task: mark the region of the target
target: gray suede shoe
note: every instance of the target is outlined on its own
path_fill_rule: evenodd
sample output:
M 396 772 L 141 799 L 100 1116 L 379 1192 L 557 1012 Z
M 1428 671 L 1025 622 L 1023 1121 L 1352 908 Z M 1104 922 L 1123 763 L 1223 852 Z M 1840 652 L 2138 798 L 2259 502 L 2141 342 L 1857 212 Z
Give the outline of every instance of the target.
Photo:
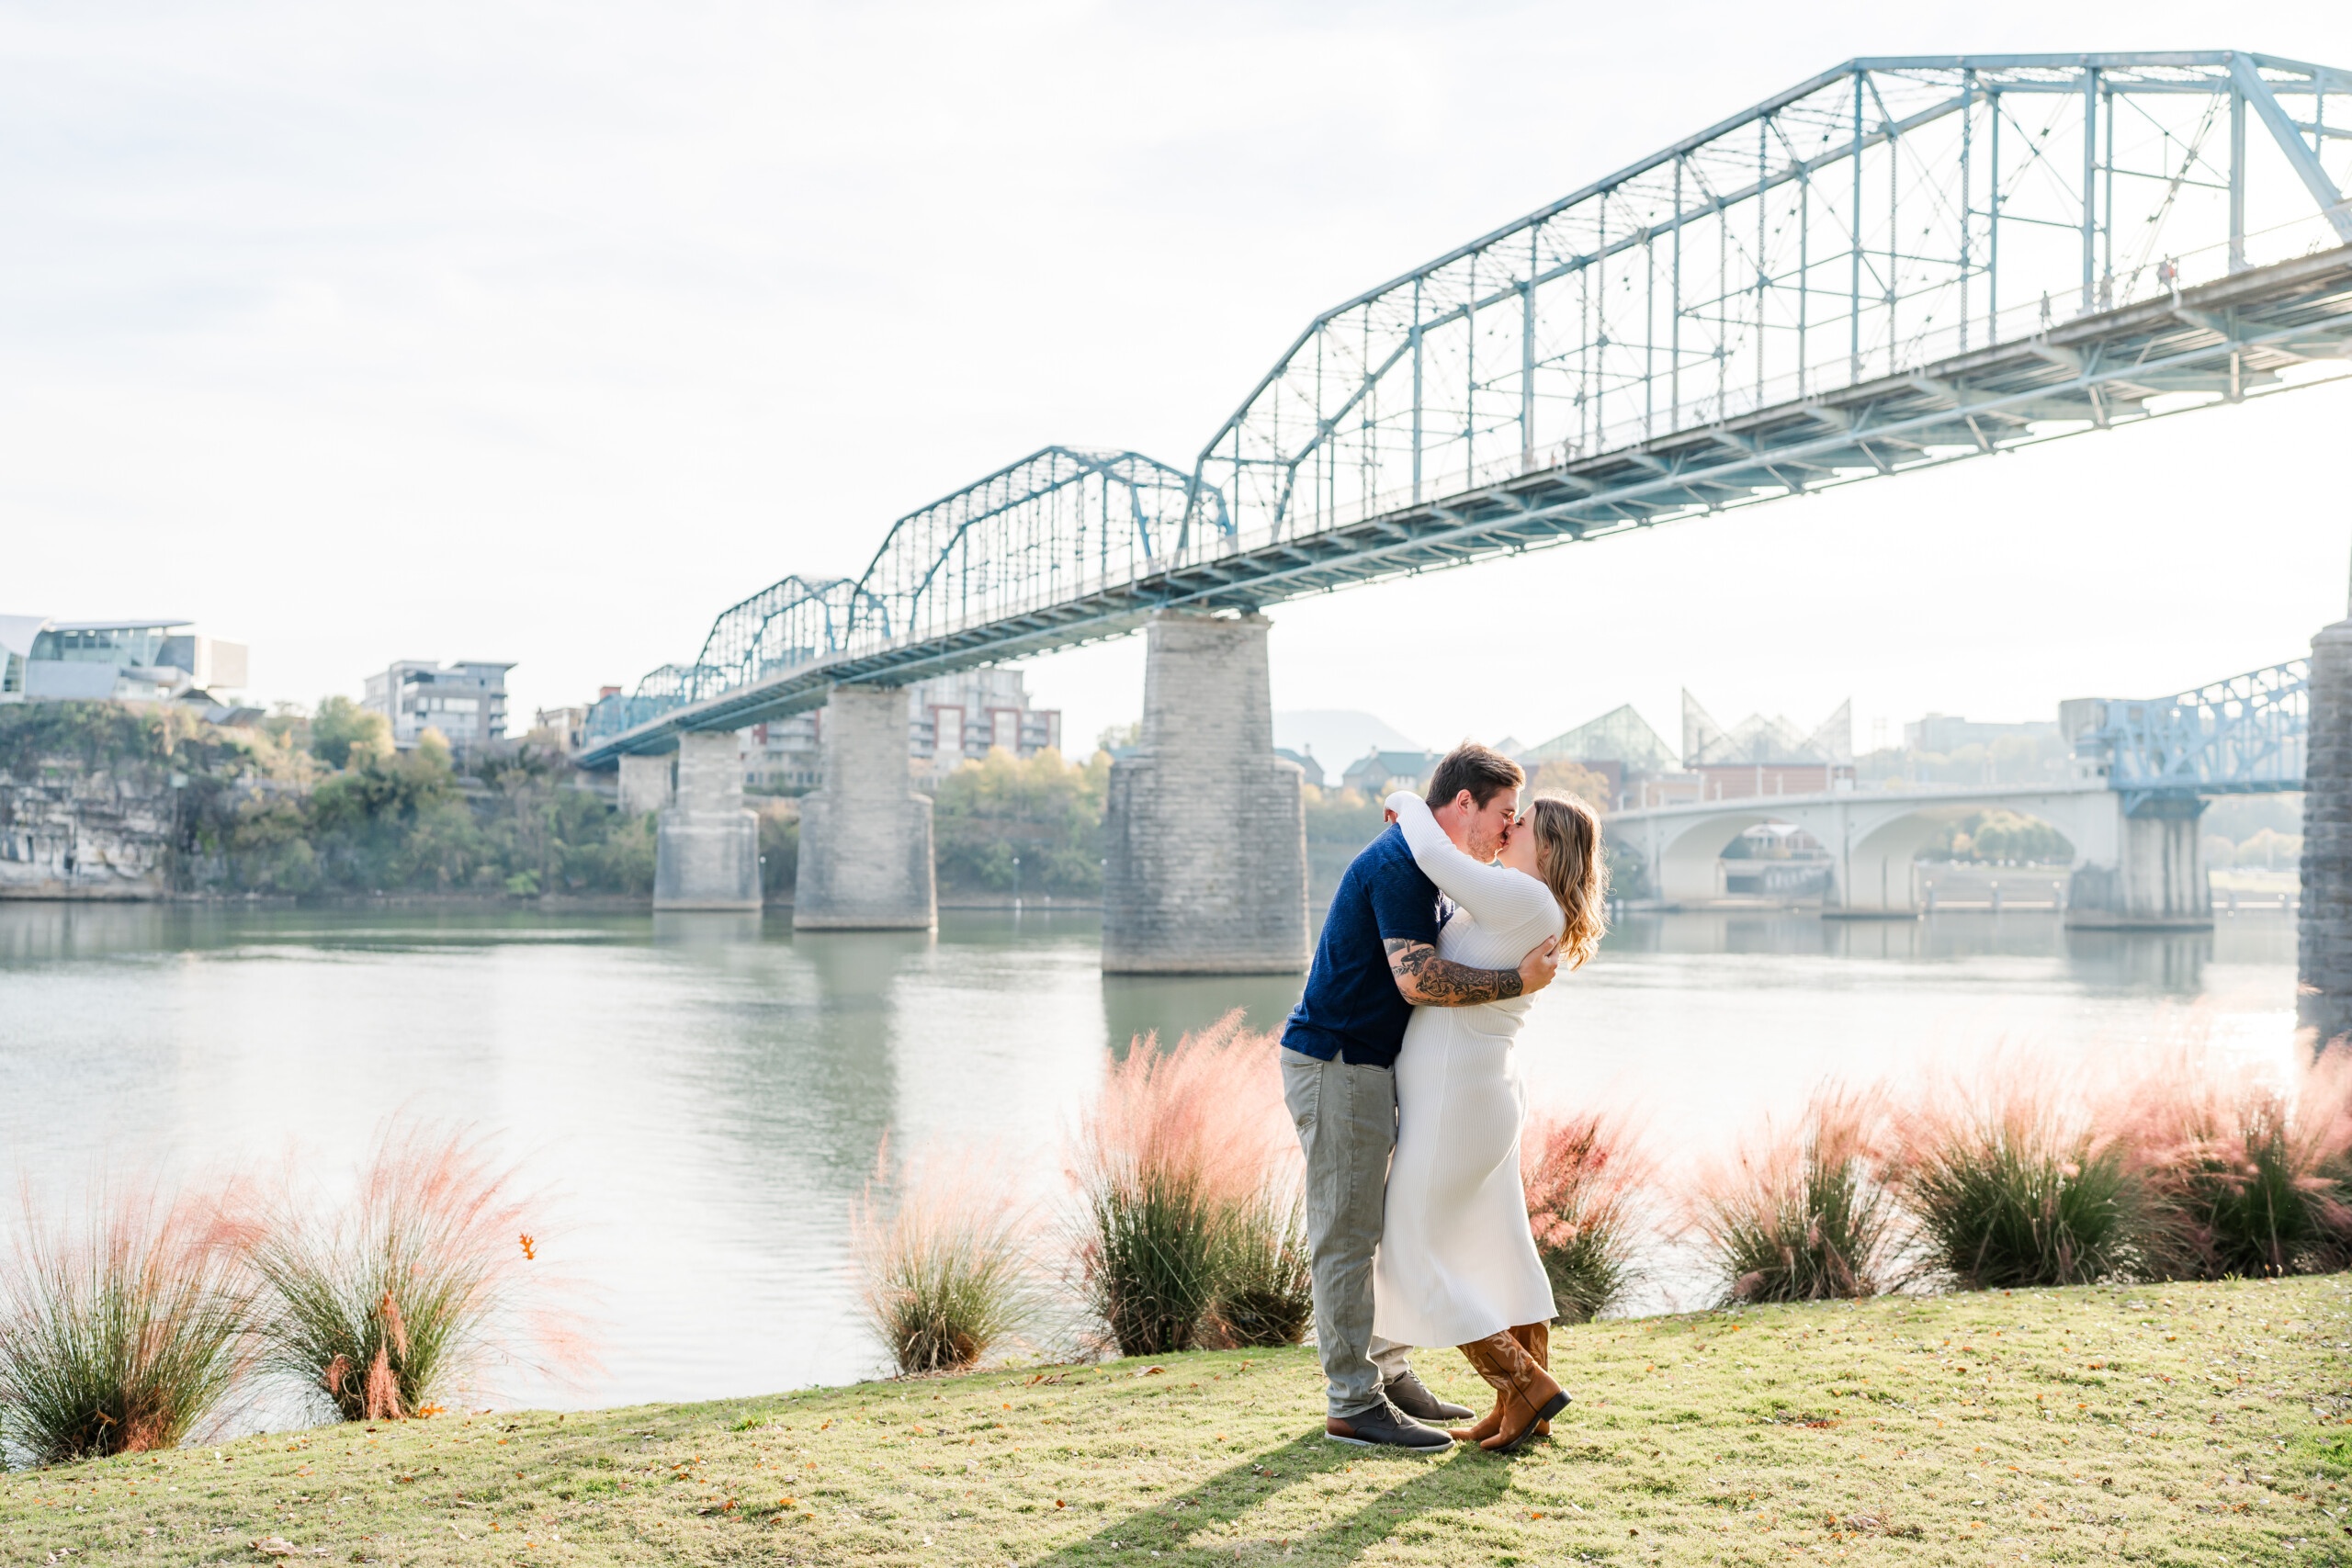
M 1362 1446 L 1386 1446 L 1426 1454 L 1442 1451 L 1453 1446 L 1449 1433 L 1419 1424 L 1384 1398 L 1376 1406 L 1344 1417 L 1333 1416 L 1327 1418 L 1326 1434 L 1330 1440 Z
M 1382 1383 L 1381 1393 L 1403 1413 L 1423 1423 L 1433 1423 L 1467 1420 L 1474 1413 L 1470 1408 L 1441 1400 L 1408 1368 L 1396 1379 Z

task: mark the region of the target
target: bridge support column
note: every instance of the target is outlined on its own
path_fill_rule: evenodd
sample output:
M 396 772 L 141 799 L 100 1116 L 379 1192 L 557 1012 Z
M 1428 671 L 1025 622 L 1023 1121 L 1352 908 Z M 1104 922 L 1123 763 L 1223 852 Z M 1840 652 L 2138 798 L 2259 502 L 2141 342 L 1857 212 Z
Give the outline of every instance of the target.
M 1309 957 L 1302 773 L 1272 754 L 1267 620 L 1255 613 L 1230 620 L 1185 612 L 1161 612 L 1148 624 L 1143 729 L 1137 753 L 1111 769 L 1106 816 L 1102 967 L 1106 973 L 1283 974 L 1304 971 Z
M 2325 627 L 2313 638 L 2311 667 L 2299 929 L 2298 1023 L 2315 1032 L 2318 1044 L 2352 1032 L 2352 619 Z
M 689 732 L 679 736 L 674 801 L 662 811 L 658 832 L 654 908 L 662 909 L 758 910 L 762 905 L 756 816 L 744 807 L 739 739 L 732 731 Z
M 908 695 L 904 688 L 845 684 L 831 689 L 822 722 L 823 781 L 820 790 L 803 798 L 793 924 L 796 930 L 930 930 L 936 924 L 932 802 L 909 785 Z
M 2075 844 L 2080 860 L 2070 878 L 2066 897 L 2066 926 L 2082 929 L 2198 929 L 2212 925 L 2211 893 L 2203 863 L 2199 821 L 2205 802 L 2193 795 L 2159 795 L 2143 801 L 2135 810 L 2125 811 L 2123 795 L 2115 793 L 2111 833 L 2098 832 Z
M 624 817 L 634 817 L 667 808 L 673 795 L 674 754 L 624 755 L 618 761 L 619 807 Z
M 1840 799 L 1831 809 L 1826 834 L 1815 828 L 1815 834 L 1829 849 L 1833 857 L 1831 883 L 1823 897 L 1822 918 L 1831 919 L 1917 919 L 1923 912 L 1917 895 L 1915 863 L 1917 852 L 1939 832 L 1942 823 L 1925 817 L 1899 818 L 1870 829 L 1857 829 L 1853 802 Z

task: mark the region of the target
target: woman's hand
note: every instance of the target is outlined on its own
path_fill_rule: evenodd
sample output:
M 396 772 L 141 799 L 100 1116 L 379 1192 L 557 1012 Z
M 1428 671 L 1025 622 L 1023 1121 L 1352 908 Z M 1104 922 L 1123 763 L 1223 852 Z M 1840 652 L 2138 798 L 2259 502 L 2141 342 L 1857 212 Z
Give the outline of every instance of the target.
M 1531 995 L 1547 987 L 1557 975 L 1559 938 L 1550 938 L 1525 956 L 1518 967 L 1521 982 L 1521 995 Z

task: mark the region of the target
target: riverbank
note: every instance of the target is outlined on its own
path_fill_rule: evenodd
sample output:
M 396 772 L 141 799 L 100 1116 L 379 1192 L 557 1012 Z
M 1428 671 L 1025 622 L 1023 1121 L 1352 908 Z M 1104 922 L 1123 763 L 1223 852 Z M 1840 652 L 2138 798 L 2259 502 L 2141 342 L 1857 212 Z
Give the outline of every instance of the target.
M 764 1398 L 569 1414 L 445 1416 L 406 1425 L 323 1428 L 0 1477 L 0 1562 L 254 1562 L 274 1555 L 405 1564 L 724 1562 L 1204 1563 L 1747 1563 L 1813 1558 L 1855 1562 L 2337 1561 L 2345 1550 L 2352 1436 L 2343 1348 L 2352 1337 L 2352 1276 L 2283 1280 L 1898 1298 L 1610 1322 L 1555 1333 L 1555 1369 L 1577 1398 L 1549 1440 L 1510 1461 L 1459 1449 L 1435 1461 L 1327 1443 L 1311 1351 L 1227 1352 L 821 1389 Z M 1424 1375 L 1466 1403 L 1474 1392 L 1454 1353 L 1424 1352 Z

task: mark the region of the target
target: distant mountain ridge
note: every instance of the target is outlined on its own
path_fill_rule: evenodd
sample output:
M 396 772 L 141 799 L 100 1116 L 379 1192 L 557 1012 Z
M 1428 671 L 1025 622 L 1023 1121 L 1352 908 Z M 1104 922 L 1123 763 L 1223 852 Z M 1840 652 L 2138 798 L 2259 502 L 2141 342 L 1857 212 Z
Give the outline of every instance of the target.
M 1310 750 L 1333 780 L 1348 764 L 1374 750 L 1408 751 L 1428 750 L 1421 744 L 1372 714 L 1358 710 L 1298 710 L 1273 715 L 1274 747 L 1303 753 Z

